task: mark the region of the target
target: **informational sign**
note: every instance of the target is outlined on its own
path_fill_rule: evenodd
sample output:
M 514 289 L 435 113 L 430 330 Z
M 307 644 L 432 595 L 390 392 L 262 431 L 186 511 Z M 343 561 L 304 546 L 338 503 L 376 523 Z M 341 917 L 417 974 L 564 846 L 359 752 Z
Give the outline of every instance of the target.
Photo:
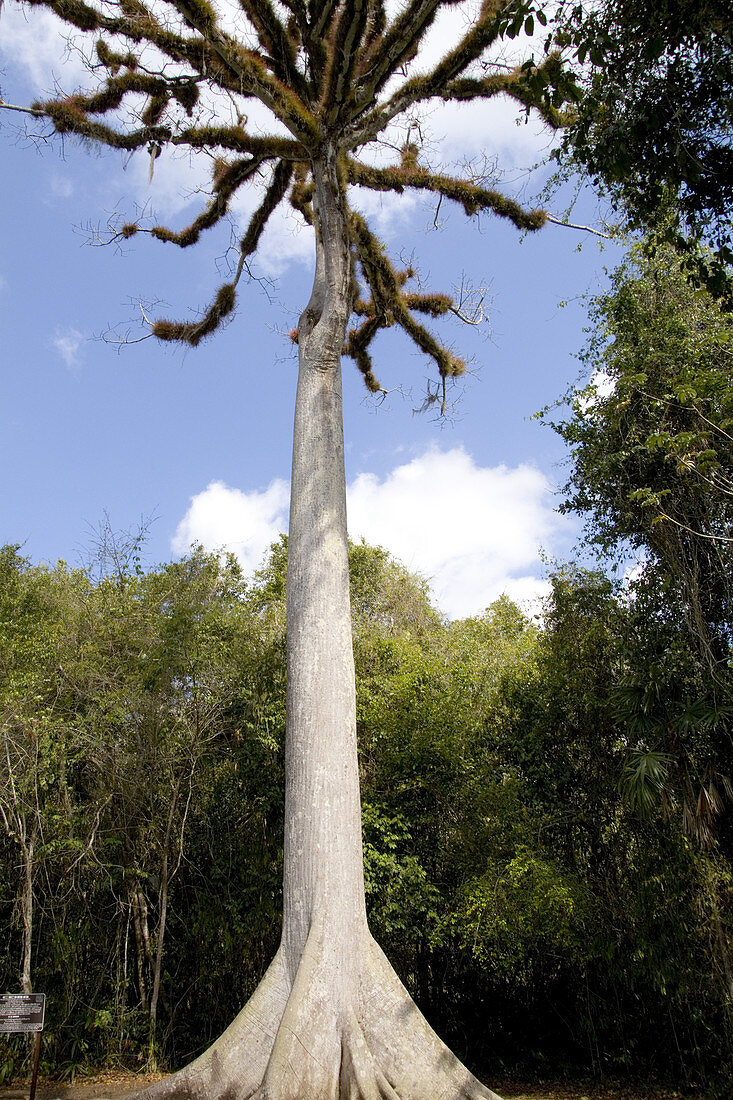
M 0 1033 L 39 1033 L 43 1030 L 45 1011 L 45 994 L 0 994 Z

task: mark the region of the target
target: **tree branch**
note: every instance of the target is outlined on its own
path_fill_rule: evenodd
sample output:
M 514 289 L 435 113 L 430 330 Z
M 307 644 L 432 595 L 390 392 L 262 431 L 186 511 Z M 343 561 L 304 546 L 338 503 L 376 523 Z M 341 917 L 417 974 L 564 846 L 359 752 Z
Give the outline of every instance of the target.
M 466 214 L 470 216 L 487 209 L 512 221 L 519 229 L 533 231 L 542 227 L 549 218 L 543 210 L 525 210 L 514 200 L 493 189 L 486 189 L 470 181 L 429 171 L 416 163 L 416 147 L 407 145 L 403 151 L 403 163 L 393 168 L 374 168 L 352 158 L 347 161 L 349 182 L 378 190 L 388 190 L 400 193 L 407 187 L 435 192 L 462 205 Z
M 590 226 L 570 222 L 566 220 L 558 218 L 546 212 L 545 211 L 546 220 L 553 224 L 589 233 L 608 240 L 612 239 L 611 234 L 605 233 Z
M 418 75 L 408 79 L 391 98 L 361 119 L 359 129 L 353 133 L 354 140 L 352 147 L 365 143 L 383 130 L 392 119 L 415 103 L 438 95 L 447 82 L 460 75 L 499 36 L 500 30 L 497 14 L 501 7 L 501 0 L 483 0 L 481 11 L 478 21 L 464 36 L 456 47 L 427 75 Z M 381 85 L 371 80 L 366 86 L 353 117 L 357 118 L 371 105 Z
M 45 117 L 48 115 L 45 111 L 35 107 L 28 107 L 6 103 L 0 100 L 0 109 L 10 110 L 29 114 L 35 117 Z

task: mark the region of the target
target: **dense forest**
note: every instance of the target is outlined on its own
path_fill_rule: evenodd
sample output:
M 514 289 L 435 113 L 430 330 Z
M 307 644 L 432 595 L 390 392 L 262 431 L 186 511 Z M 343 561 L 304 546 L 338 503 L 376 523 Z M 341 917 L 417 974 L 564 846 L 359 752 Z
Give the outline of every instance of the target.
M 731 531 L 733 319 L 707 290 L 691 287 L 672 252 L 635 250 L 593 309 L 581 383 L 544 416 L 569 441 L 571 457 L 564 506 L 586 517 L 586 539 L 577 563 L 554 563 L 546 605 L 529 617 L 504 597 L 473 619 L 449 622 L 431 605 L 428 586 L 378 548 L 353 544 L 350 553 L 367 894 L 371 926 L 417 1002 L 470 1066 L 493 1075 L 505 1068 L 640 1075 L 723 1088 L 733 1068 L 731 756 Z M 259 574 L 245 579 L 235 559 L 195 550 L 185 559 L 148 569 L 140 540 L 106 532 L 89 567 L 33 565 L 15 545 L 0 553 L 0 924 L 11 931 L 0 943 L 0 986 L 44 990 L 49 1002 L 43 1054 L 48 1068 L 69 1075 L 90 1064 L 179 1065 L 207 1046 L 246 1001 L 278 943 L 281 887 L 284 723 L 285 539 L 274 545 Z M 28 1049 L 22 1039 L 3 1039 L 0 1078 L 17 1073 Z

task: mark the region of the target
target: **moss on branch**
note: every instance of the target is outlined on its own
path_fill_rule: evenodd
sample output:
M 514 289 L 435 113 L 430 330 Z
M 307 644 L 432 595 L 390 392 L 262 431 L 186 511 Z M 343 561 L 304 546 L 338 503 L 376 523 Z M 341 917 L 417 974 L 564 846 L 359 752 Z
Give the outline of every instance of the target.
M 460 204 L 469 216 L 488 210 L 511 221 L 519 229 L 533 231 L 542 227 L 547 222 L 547 214 L 541 210 L 526 210 L 514 200 L 493 189 L 487 189 L 470 181 L 433 172 L 418 165 L 410 147 L 406 146 L 407 154 L 400 165 L 388 168 L 374 168 L 349 157 L 347 162 L 349 182 L 373 189 L 401 193 L 407 188 L 431 191 Z
M 344 6 L 334 25 L 328 44 L 328 63 L 322 83 L 321 109 L 325 117 L 327 126 L 332 127 L 340 118 L 348 100 L 352 97 L 353 77 L 359 51 L 367 24 L 369 15 L 369 0 L 351 0 L 350 4 Z
M 211 335 L 234 310 L 236 299 L 236 287 L 242 273 L 247 257 L 256 251 L 268 220 L 287 192 L 293 173 L 292 165 L 281 161 L 276 164 L 263 200 L 254 212 L 240 241 L 240 257 L 234 279 L 220 288 L 212 303 L 198 322 L 178 322 L 161 319 L 152 324 L 152 334 L 162 340 L 196 346 L 207 336 Z M 237 163 L 229 165 L 218 162 L 215 168 L 214 189 L 218 192 L 209 207 L 187 228 L 177 235 L 161 226 L 149 231 L 157 239 L 174 242 L 183 248 L 196 242 L 201 231 L 222 218 L 221 207 L 240 185 L 258 170 L 260 162 Z M 140 229 L 132 223 L 122 227 L 120 235 L 124 238 L 134 235 Z
M 380 330 L 398 324 L 418 347 L 434 361 L 442 378 L 456 377 L 465 371 L 465 363 L 448 348 L 443 345 L 413 316 L 413 312 L 439 317 L 454 309 L 454 301 L 449 295 L 441 294 L 404 293 L 402 286 L 413 273 L 409 268 L 403 272 L 396 271 L 386 254 L 383 247 L 370 231 L 364 218 L 356 212 L 351 213 L 352 235 L 362 271 L 371 293 L 370 300 L 357 299 L 354 312 L 365 317 L 364 321 L 348 334 L 344 352 L 355 360 L 370 391 L 377 392 L 382 388 L 374 375 L 372 361 L 367 348 Z
M 259 41 L 275 76 L 285 84 L 294 88 L 303 100 L 307 98 L 308 86 L 297 66 L 297 42 L 288 24 L 282 24 L 269 0 L 239 0 L 241 6 L 253 25 Z
M 163 341 L 170 342 L 182 342 L 194 347 L 219 327 L 223 320 L 233 312 L 236 304 L 236 292 L 234 283 L 227 283 L 220 288 L 213 302 L 200 321 L 195 323 L 175 322 L 160 319 L 152 324 L 152 334 Z

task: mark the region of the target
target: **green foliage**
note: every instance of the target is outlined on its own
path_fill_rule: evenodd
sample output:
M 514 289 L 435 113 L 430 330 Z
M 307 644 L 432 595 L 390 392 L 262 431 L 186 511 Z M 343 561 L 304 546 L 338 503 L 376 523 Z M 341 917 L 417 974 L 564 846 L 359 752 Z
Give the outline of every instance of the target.
M 582 902 L 578 886 L 567 880 L 555 865 L 521 846 L 505 866 L 491 865 L 481 877 L 466 884 L 460 892 L 458 909 L 452 921 L 463 951 L 469 952 L 483 970 L 515 988 L 546 981 L 565 963 L 580 951 L 583 939 Z
M 437 928 L 440 896 L 414 852 L 416 846 L 407 821 L 399 816 L 388 816 L 385 808 L 365 803 L 362 808 L 365 886 L 370 926 L 388 951 L 391 946 L 404 957 L 407 950 L 413 954 L 416 948 L 429 946 Z
M 569 417 L 553 426 L 572 447 L 572 468 L 563 508 L 585 514 L 589 539 L 608 552 L 623 541 L 645 548 L 675 583 L 683 597 L 689 629 L 713 662 L 727 660 L 731 581 L 729 545 L 731 522 L 733 395 L 733 322 L 709 293 L 689 287 L 675 254 L 664 248 L 652 259 L 636 248 L 628 265 L 616 271 L 610 291 L 592 304 L 592 336 L 583 357 L 591 379 L 585 388 L 568 395 Z
M 622 553 L 629 545 L 644 555 L 644 566 L 630 585 L 623 669 L 616 683 L 614 705 L 627 737 L 628 753 L 621 782 L 627 797 L 643 814 L 658 810 L 681 815 L 687 833 L 709 847 L 724 824 L 733 771 L 730 741 L 733 695 L 730 671 L 733 564 L 730 539 L 733 468 L 731 428 L 733 424 L 733 321 L 709 292 L 690 287 L 677 254 L 664 247 L 651 259 L 642 248 L 635 248 L 628 263 L 614 274 L 610 291 L 593 302 L 591 337 L 583 357 L 591 381 L 567 396 L 568 418 L 553 425 L 573 449 L 564 509 L 584 514 L 588 541 L 607 555 Z
M 629 603 L 603 575 L 568 565 L 557 571 L 542 619 L 531 622 L 505 597 L 474 618 L 448 624 L 430 604 L 427 586 L 380 550 L 361 543 L 350 548 L 367 898 L 370 922 L 412 993 L 459 1050 L 470 1047 L 475 1063 L 665 1072 L 673 1066 L 692 1080 L 709 1081 L 732 1063 L 727 968 L 733 901 L 724 817 L 715 816 L 715 845 L 691 844 L 680 825 L 683 800 L 682 731 L 689 775 L 706 759 L 723 719 L 695 705 L 698 669 L 683 646 L 660 655 L 668 635 L 641 595 Z M 171 1064 L 187 1061 L 223 1029 L 254 988 L 277 945 L 281 900 L 284 713 L 284 585 L 288 541 L 277 542 L 260 574 L 245 584 L 235 562 L 196 551 L 189 558 L 144 572 L 137 539 L 105 539 L 95 575 L 32 566 L 11 547 L 0 554 L 3 736 L 15 738 L 33 722 L 39 734 L 37 755 L 17 755 L 28 791 L 38 791 L 37 819 L 45 840 L 36 850 L 32 980 L 50 998 L 44 1049 L 54 1071 L 70 1077 L 95 1064 L 139 1066 L 150 1058 L 152 985 L 167 857 L 167 918 L 153 1051 Z M 15 986 L 22 944 L 17 842 L 0 834 L 0 919 L 11 933 L 0 945 L 0 984 Z M 27 1048 L 5 1041 L 0 1060 L 7 1078 L 20 1072 Z
M 601 4 L 567 3 L 561 8 L 555 37 L 563 44 L 571 44 L 585 74 L 584 94 L 564 138 L 564 156 L 576 167 L 580 167 L 624 209 L 633 229 L 660 230 L 664 240 L 685 251 L 687 272 L 731 301 L 730 265 L 733 261 L 733 239 L 729 214 L 733 197 L 733 153 L 730 139 L 733 120 L 733 43 L 729 6 L 725 0 L 642 2 L 626 0 L 603 0 Z M 674 208 L 675 216 L 660 227 L 659 211 L 666 206 Z M 694 246 L 701 239 L 711 246 L 716 256 L 703 256 Z

